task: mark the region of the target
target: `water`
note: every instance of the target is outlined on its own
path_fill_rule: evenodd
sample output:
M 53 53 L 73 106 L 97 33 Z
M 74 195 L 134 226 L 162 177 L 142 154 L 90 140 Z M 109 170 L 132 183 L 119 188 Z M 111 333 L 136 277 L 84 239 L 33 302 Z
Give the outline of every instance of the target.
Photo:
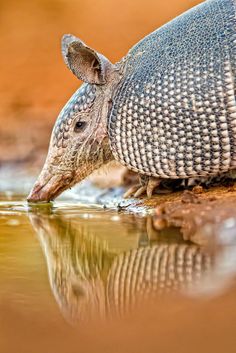
M 213 334 L 214 330 L 220 334 L 228 352 L 233 352 L 234 332 L 236 320 L 235 287 L 236 256 L 234 219 L 223 226 L 221 236 L 226 229 L 231 229 L 227 237 L 219 237 L 213 246 L 204 246 L 184 241 L 176 228 L 156 233 L 152 227 L 152 217 L 139 212 L 135 213 L 118 211 L 113 204 L 113 209 L 103 207 L 104 203 L 93 200 L 86 204 L 74 199 L 62 199 L 53 204 L 29 205 L 25 202 L 25 196 L 4 191 L 1 195 L 0 209 L 0 353 L 21 352 L 37 352 L 47 351 L 49 342 L 60 352 L 73 352 L 78 343 L 87 351 L 102 351 L 115 352 L 124 350 L 140 352 L 146 344 L 149 353 L 163 347 L 178 346 L 178 335 L 185 333 L 188 338 L 176 351 L 200 351 L 209 351 L 209 347 L 216 352 L 222 347 Z M 192 342 L 200 332 L 208 333 L 209 341 L 192 346 Z M 117 330 L 122 344 L 115 348 Z M 204 332 L 202 328 L 208 320 Z M 135 335 L 131 330 L 135 327 Z M 12 341 L 13 332 L 16 337 Z

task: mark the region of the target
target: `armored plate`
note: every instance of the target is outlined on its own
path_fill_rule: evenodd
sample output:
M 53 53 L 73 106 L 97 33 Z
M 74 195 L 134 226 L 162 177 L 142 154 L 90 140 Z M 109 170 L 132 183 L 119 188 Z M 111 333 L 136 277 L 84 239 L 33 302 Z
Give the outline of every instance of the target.
M 146 175 L 164 178 L 184 178 L 217 174 L 236 167 L 236 110 L 235 93 L 236 49 L 236 6 L 234 0 L 210 0 L 195 7 L 149 35 L 142 40 L 130 50 L 126 58 L 124 75 L 113 98 L 114 103 L 109 117 L 108 128 L 111 146 L 115 158 L 132 170 Z

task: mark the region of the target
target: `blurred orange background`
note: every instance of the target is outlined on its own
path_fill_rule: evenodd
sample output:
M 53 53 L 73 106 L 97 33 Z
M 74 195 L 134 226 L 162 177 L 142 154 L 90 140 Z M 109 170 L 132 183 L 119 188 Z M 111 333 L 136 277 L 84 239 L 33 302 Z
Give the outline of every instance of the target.
M 0 163 L 13 165 L 27 162 L 28 165 L 40 166 L 44 161 L 52 127 L 59 111 L 80 83 L 67 69 L 60 54 L 60 38 L 65 33 L 72 33 L 79 37 L 88 44 L 105 55 L 113 62 L 120 60 L 134 44 L 147 34 L 201 1 L 197 0 L 129 0 L 32 0 L 0 0 L 0 34 L 1 50 L 0 63 L 1 69 L 0 92 Z

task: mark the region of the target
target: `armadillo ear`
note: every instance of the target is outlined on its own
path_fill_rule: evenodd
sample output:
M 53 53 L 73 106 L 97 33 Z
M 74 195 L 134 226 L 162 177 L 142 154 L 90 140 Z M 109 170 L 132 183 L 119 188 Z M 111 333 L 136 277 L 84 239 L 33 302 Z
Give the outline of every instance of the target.
M 72 35 L 67 34 L 62 37 L 62 53 L 64 60 L 66 64 L 76 77 L 85 82 L 89 83 L 102 84 L 106 84 L 107 73 L 112 69 L 113 65 L 109 60 L 99 53 L 95 51 L 89 47 L 79 39 Z

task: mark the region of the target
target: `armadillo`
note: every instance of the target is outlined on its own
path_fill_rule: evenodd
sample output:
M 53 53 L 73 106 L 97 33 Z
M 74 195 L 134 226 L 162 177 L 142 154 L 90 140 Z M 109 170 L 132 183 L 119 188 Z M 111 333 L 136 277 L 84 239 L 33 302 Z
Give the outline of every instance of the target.
M 59 115 L 53 130 L 47 158 L 42 171 L 28 198 L 31 201 L 47 201 L 53 199 L 63 191 L 88 176 L 93 170 L 114 159 L 141 175 L 142 186 L 134 190 L 136 196 L 145 191 L 149 197 L 154 189 L 163 179 L 188 179 L 220 175 L 234 169 L 236 165 L 236 104 L 235 100 L 236 40 L 236 4 L 234 0 L 208 0 L 195 7 L 148 35 L 133 47 L 121 61 L 113 65 L 109 60 L 72 35 L 65 35 L 62 40 L 62 51 L 66 64 L 77 77 L 85 82 L 74 94 Z

